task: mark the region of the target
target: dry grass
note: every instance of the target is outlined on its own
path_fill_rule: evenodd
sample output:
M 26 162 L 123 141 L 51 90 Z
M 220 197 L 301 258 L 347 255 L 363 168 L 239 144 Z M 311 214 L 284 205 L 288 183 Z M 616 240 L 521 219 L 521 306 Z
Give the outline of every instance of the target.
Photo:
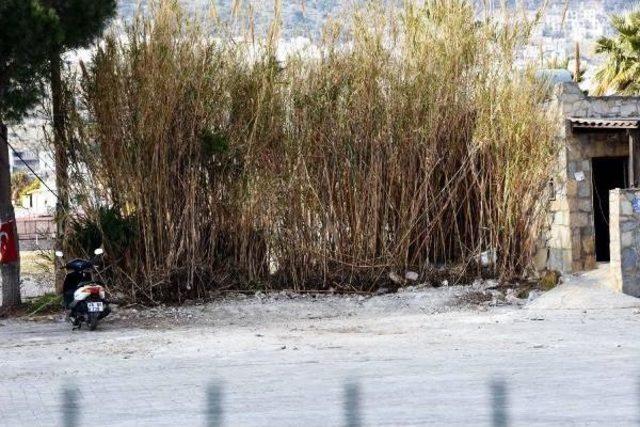
M 125 37 L 109 35 L 91 63 L 70 84 L 79 107 L 70 119 L 79 178 L 76 191 L 87 218 L 95 217 L 98 205 L 110 205 L 134 225 L 126 244 L 110 242 L 109 230 L 102 230 L 120 288 L 129 298 L 150 302 L 208 296 L 209 291 L 249 282 L 299 289 L 372 289 L 386 281 L 388 271 L 416 270 L 424 279 L 445 269 L 463 277 L 483 273 L 476 259 L 481 251 L 494 249 L 498 262 L 486 273 L 505 278 L 521 275 L 529 268 L 545 203 L 544 190 L 555 151 L 552 120 L 544 110 L 545 91 L 528 70 L 514 64 L 516 47 L 527 37 L 528 23 L 500 24 L 476 21 L 473 9 L 462 0 L 426 0 L 424 7 L 407 2 L 403 10 L 393 14 L 370 7 L 356 11 L 341 23 L 331 21 L 313 48 L 277 61 L 278 28 L 275 23 L 264 41 L 247 31 L 249 42 L 228 36 L 224 27 L 187 17 L 171 2 L 159 2 L 151 19 L 140 19 L 128 28 Z

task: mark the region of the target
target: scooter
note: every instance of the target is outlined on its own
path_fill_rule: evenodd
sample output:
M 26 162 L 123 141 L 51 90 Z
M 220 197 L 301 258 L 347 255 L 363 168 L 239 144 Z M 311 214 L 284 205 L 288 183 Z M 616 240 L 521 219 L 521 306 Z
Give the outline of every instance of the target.
M 64 263 L 64 254 L 60 251 L 55 252 L 56 257 L 60 260 L 67 272 L 64 279 L 63 290 L 63 302 L 65 309 L 69 310 L 67 318 L 73 323 L 73 330 L 80 329 L 85 322 L 91 331 L 95 330 L 99 321 L 108 315 L 111 311 L 106 296 L 104 284 L 94 278 L 97 271 L 97 262 L 100 256 L 105 252 L 100 248 L 93 251 L 96 256 L 93 260 L 77 259 Z

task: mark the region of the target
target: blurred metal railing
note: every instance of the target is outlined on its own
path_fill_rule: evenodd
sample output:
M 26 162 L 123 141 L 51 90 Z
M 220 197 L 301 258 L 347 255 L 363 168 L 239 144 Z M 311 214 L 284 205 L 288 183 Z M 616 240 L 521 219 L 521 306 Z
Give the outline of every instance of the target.
M 505 427 L 509 425 L 509 420 L 507 411 L 508 403 L 508 389 L 505 381 L 500 378 L 494 378 L 489 385 L 489 392 L 491 396 L 491 426 L 496 427 Z M 361 396 L 359 383 L 350 379 L 344 386 L 344 403 L 343 407 L 344 417 L 344 426 L 349 427 L 360 427 L 364 425 L 361 413 Z M 206 414 L 206 427 L 219 427 L 223 425 L 224 417 L 222 401 L 223 397 L 222 387 L 217 384 L 211 384 L 207 389 L 205 414 Z M 81 391 L 72 385 L 63 390 L 62 413 L 64 427 L 78 427 L 80 423 L 80 407 L 78 400 Z M 233 421 L 229 420 L 229 425 L 233 425 Z

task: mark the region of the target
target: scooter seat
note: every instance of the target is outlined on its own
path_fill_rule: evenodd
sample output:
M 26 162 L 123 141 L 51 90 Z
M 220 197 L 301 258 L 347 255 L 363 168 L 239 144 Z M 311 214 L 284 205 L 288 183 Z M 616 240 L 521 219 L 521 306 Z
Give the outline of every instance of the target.
M 66 264 L 64 268 L 76 271 L 80 271 L 90 269 L 93 265 L 91 262 L 83 259 L 74 259 Z

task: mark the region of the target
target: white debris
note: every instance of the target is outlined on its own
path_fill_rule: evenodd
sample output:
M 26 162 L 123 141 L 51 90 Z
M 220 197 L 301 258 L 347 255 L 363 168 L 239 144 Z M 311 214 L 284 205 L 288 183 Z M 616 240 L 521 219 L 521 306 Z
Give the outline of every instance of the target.
M 497 263 L 497 255 L 495 250 L 494 249 L 490 249 L 481 253 L 480 254 L 479 258 L 480 262 L 483 267 L 488 267 Z
M 405 274 L 405 279 L 408 280 L 413 281 L 417 281 L 419 277 L 419 274 L 416 272 L 411 271 L 407 271 Z

